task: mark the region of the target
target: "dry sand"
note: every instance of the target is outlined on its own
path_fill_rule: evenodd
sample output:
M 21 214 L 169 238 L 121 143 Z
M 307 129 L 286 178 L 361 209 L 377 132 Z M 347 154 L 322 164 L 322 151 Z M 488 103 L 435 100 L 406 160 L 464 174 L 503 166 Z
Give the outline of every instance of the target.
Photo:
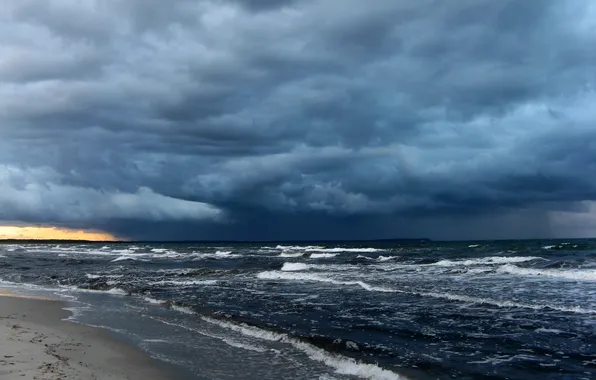
M 108 331 L 64 321 L 69 315 L 60 301 L 0 295 L 0 380 L 24 379 L 29 380 L 96 380 L 111 379 L 115 380 L 128 379 L 156 380 L 173 379 L 171 375 L 165 373 L 159 364 L 141 351 L 111 337 Z

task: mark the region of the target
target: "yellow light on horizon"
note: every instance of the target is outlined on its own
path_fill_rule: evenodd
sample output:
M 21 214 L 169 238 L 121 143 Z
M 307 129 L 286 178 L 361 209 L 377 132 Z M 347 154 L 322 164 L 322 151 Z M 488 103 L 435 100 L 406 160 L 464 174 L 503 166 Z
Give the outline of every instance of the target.
M 119 239 L 113 235 L 108 233 L 97 231 L 69 229 L 68 228 L 48 227 L 18 226 L 0 226 L 0 239 L 44 240 L 78 240 L 101 241 L 118 241 Z

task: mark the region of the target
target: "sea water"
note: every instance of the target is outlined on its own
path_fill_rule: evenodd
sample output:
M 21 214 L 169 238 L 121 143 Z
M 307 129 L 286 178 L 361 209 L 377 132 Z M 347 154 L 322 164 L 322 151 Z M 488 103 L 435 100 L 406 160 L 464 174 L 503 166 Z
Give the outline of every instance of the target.
M 69 301 L 73 321 L 110 329 L 159 359 L 180 367 L 194 379 L 454 379 L 591 379 L 596 377 L 596 240 L 572 240 L 566 241 L 434 242 L 429 241 L 259 244 L 253 243 L 156 244 L 130 243 L 98 244 L 0 244 L 0 285 L 27 292 L 50 292 Z

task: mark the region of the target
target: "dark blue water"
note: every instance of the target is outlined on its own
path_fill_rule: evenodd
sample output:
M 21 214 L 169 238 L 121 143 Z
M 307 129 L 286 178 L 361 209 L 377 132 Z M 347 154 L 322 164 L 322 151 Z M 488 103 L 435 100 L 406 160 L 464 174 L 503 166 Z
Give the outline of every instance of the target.
M 568 241 L 523 241 L 456 243 L 412 242 L 408 243 L 310 244 L 283 245 L 239 244 L 226 245 L 132 244 L 0 245 L 0 286 L 18 287 L 30 291 L 50 291 L 73 300 L 74 320 L 119 331 L 156 357 L 174 363 L 198 379 L 399 379 L 591 379 L 596 377 L 596 240 L 572 240 Z

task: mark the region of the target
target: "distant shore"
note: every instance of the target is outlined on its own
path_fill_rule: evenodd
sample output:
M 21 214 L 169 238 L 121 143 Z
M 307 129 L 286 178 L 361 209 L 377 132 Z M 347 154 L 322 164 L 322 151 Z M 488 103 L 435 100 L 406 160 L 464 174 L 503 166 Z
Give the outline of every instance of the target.
M 0 378 L 4 380 L 21 379 L 29 380 L 38 379 L 75 380 L 86 379 L 141 380 L 174 380 L 174 376 L 164 371 L 157 361 L 135 348 L 110 337 L 109 332 L 100 329 L 64 321 L 70 314 L 62 308 L 66 306 L 63 302 L 39 298 L 32 298 L 0 293 Z

